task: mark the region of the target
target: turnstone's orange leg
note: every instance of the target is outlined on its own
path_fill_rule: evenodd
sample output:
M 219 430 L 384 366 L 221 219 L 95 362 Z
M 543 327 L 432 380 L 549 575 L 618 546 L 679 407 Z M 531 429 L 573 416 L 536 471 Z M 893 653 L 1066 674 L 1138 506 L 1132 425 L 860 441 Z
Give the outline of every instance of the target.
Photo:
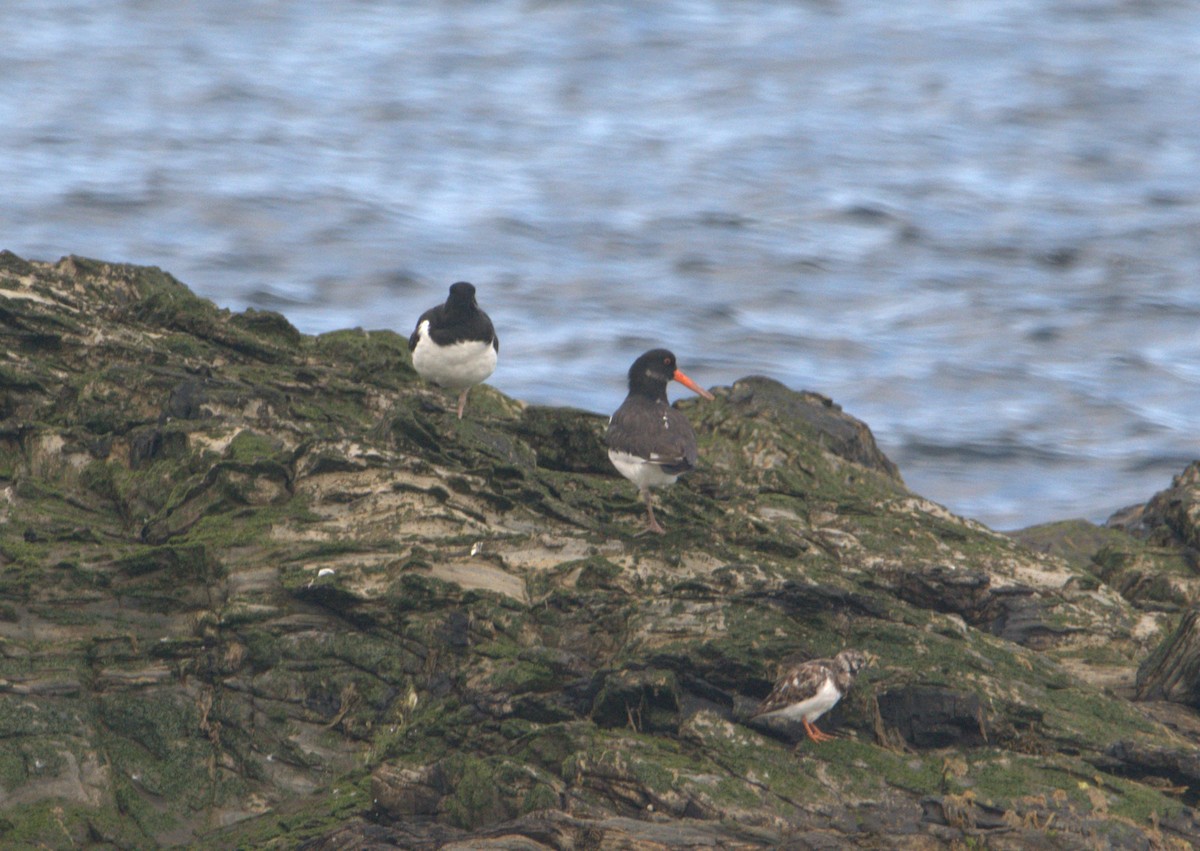
M 831 740 L 838 738 L 833 735 L 825 733 L 817 728 L 810 722 L 806 719 L 802 719 L 802 723 L 807 734 L 811 740 L 818 743 Z

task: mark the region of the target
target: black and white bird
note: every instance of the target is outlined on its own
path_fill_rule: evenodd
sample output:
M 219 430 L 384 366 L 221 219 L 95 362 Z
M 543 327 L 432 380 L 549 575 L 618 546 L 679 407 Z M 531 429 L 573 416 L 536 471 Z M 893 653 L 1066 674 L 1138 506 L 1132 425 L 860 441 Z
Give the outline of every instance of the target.
M 859 671 L 872 660 L 871 655 L 859 650 L 843 650 L 831 659 L 814 659 L 792 666 L 782 674 L 769 695 L 758 706 L 751 717 L 767 720 L 780 719 L 800 722 L 811 741 L 821 742 L 837 738 L 816 728 L 814 722 L 837 704 L 852 686 Z
M 475 286 L 466 282 L 457 282 L 450 287 L 446 302 L 426 311 L 421 315 L 409 340 L 413 366 L 424 380 L 452 391 L 460 391 L 457 411 L 459 420 L 463 415 L 470 388 L 482 382 L 492 374 L 496 367 L 499 343 L 490 318 L 477 304 Z
M 610 419 L 606 435 L 609 458 L 620 473 L 636 485 L 645 502 L 648 520 L 647 530 L 660 534 L 665 533 L 654 517 L 650 489 L 673 484 L 679 476 L 693 469 L 698 459 L 696 437 L 685 416 L 668 403 L 666 384 L 674 379 L 708 400 L 715 398 L 678 369 L 675 355 L 666 349 L 653 349 L 636 359 L 628 371 L 628 396 Z

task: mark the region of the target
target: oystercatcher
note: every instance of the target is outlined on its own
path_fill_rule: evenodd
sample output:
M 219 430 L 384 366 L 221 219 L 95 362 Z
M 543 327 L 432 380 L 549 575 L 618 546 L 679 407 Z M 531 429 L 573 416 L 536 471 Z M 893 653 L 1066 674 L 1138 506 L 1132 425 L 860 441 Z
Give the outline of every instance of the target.
M 457 411 L 459 420 L 463 417 L 469 389 L 487 379 L 495 369 L 498 352 L 498 339 L 489 316 L 477 306 L 475 286 L 466 282 L 457 282 L 450 287 L 446 302 L 426 311 L 421 315 L 409 340 L 413 366 L 424 380 L 452 391 L 460 391 Z
M 843 650 L 831 659 L 815 659 L 795 665 L 783 673 L 766 699 L 759 704 L 751 718 L 799 720 L 809 738 L 816 743 L 837 738 L 816 728 L 812 723 L 835 706 L 851 687 L 858 673 L 873 657 L 860 650 Z
M 698 458 L 696 437 L 685 416 L 667 402 L 666 384 L 674 379 L 708 400 L 715 398 L 678 369 L 675 355 L 666 349 L 654 349 L 638 357 L 628 371 L 629 392 L 623 403 L 610 419 L 606 437 L 609 458 L 619 472 L 637 486 L 646 506 L 649 532 L 665 533 L 654 517 L 650 489 L 674 483 L 678 477 L 694 468 Z

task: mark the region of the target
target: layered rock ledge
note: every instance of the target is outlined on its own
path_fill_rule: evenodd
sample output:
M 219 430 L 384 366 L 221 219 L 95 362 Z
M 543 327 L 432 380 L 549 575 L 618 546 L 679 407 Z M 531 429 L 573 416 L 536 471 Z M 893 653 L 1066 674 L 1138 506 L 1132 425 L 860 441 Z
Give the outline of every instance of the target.
M 0 254 L 0 733 L 0 843 L 7 847 L 524 848 L 1189 848 L 1200 834 L 1197 530 L 1200 466 L 1182 472 L 1169 490 L 1102 527 L 1074 521 L 1003 536 L 911 493 L 864 426 L 827 399 L 754 376 L 716 390 L 715 403 L 683 402 L 701 440 L 702 469 L 660 497 L 664 537 L 637 536 L 641 509 L 631 486 L 612 471 L 601 445 L 602 415 L 523 404 L 486 387 L 474 390 L 467 420 L 457 421 L 448 396 L 416 379 L 402 335 L 357 329 L 307 337 L 276 313 L 221 311 L 160 270 L 70 257 L 51 265 Z M 881 659 L 821 725 L 840 737 L 822 745 L 745 720 L 784 663 L 858 646 Z

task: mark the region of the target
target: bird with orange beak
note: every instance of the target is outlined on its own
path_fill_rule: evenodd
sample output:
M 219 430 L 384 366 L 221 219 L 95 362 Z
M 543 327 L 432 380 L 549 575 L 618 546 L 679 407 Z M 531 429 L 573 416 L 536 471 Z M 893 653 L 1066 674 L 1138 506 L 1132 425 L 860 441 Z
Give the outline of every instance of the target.
M 668 486 L 695 467 L 698 459 L 696 437 L 686 417 L 668 403 L 666 388 L 669 381 L 677 381 L 706 399 L 713 400 L 712 394 L 700 387 L 678 368 L 675 355 L 666 349 L 653 349 L 636 359 L 628 371 L 628 396 L 610 419 L 606 435 L 609 458 L 620 473 L 636 485 L 646 505 L 648 522 L 646 531 L 663 534 L 664 530 L 654 518 L 650 488 Z

